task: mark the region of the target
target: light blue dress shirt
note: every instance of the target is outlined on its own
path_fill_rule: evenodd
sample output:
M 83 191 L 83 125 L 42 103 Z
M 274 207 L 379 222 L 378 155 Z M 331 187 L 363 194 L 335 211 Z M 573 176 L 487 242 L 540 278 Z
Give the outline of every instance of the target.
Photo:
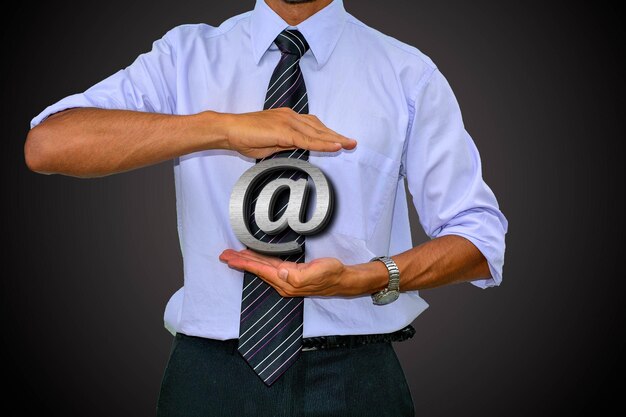
M 331 226 L 318 235 L 307 236 L 305 261 L 321 257 L 335 257 L 347 264 L 365 263 L 374 256 L 398 254 L 412 247 L 404 176 L 423 229 L 431 238 L 454 234 L 471 240 L 488 260 L 491 276 L 471 282 L 482 289 L 501 283 L 507 223 L 490 188 L 482 181 L 480 156 L 463 123 L 460 110 L 450 86 L 435 64 L 418 49 L 374 30 L 345 11 L 342 1 L 337 0 L 296 26 L 311 46 L 300 62 L 308 93 L 309 111 L 330 128 L 359 142 L 355 149 L 326 153 L 311 151 L 309 161 L 321 169 L 333 182 L 337 202 Z M 216 27 L 204 24 L 177 26 L 154 43 L 151 51 L 139 56 L 135 62 L 80 94 L 71 95 L 50 106 L 32 120 L 33 127 L 53 113 L 73 107 L 92 107 L 172 114 L 192 114 L 208 110 L 233 113 L 261 111 L 270 77 L 281 55 L 272 41 L 289 25 L 261 0 L 257 0 L 254 10 L 232 17 Z M 255 164 L 255 160 L 227 150 L 205 150 L 174 159 L 178 230 L 184 266 L 184 287 L 173 295 L 166 309 L 165 322 L 169 331 L 222 340 L 238 338 L 243 274 L 217 259 L 224 248 L 244 249 L 231 228 L 228 214 L 231 189 L 242 173 Z M 304 302 L 303 337 L 337 334 L 389 333 L 410 324 L 428 305 L 416 291 L 406 291 L 393 304 L 374 306 L 369 294 L 358 297 L 306 297 Z

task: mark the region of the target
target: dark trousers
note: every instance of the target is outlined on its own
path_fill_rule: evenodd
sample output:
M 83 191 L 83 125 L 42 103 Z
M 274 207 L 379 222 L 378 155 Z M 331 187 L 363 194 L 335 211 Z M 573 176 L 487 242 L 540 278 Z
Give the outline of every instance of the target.
M 344 417 L 391 416 L 395 417 L 414 416 L 414 406 L 406 379 L 391 342 L 375 343 L 352 347 L 302 351 L 299 358 L 271 387 L 266 386 L 236 350 L 237 339 L 221 341 L 176 334 L 169 360 L 164 375 L 157 407 L 157 417 L 260 416 L 282 417 L 319 416 L 327 417 L 338 416 Z

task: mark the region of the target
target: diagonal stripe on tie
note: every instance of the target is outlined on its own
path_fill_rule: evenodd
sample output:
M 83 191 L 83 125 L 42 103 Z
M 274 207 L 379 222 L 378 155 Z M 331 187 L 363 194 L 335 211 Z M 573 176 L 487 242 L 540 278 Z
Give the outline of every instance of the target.
M 252 273 L 245 272 L 242 295 L 238 351 L 265 384 L 270 387 L 298 358 L 302 347 L 303 309 L 304 299 L 300 297 L 282 297 L 274 288 Z M 275 42 L 281 52 L 281 57 L 275 68 L 269 83 L 264 104 L 264 109 L 288 107 L 301 114 L 308 114 L 308 98 L 304 79 L 299 63 L 302 56 L 310 48 L 305 39 L 298 30 L 284 30 L 277 37 Z M 248 214 L 250 231 L 259 241 L 276 243 L 295 240 L 302 248 L 302 253 L 280 256 L 284 260 L 294 262 L 304 262 L 305 238 L 288 228 L 275 235 L 268 235 L 257 227 L 254 216 L 255 203 L 260 192 L 266 184 L 277 178 L 289 178 L 294 180 L 306 178 L 306 174 L 299 171 L 287 169 L 271 173 L 252 190 L 249 200 Z M 302 149 L 280 151 L 256 162 L 266 159 L 281 157 L 308 160 L 309 151 Z M 288 206 L 288 193 L 281 192 L 274 207 L 273 218 L 279 218 Z

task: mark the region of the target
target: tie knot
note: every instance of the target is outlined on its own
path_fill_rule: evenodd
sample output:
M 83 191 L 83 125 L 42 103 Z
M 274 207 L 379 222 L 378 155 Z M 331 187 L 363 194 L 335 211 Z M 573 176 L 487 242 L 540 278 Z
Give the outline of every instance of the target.
M 285 29 L 279 34 L 275 40 L 275 42 L 279 49 L 284 53 L 296 55 L 300 58 L 309 48 L 309 46 L 304 37 L 298 30 L 294 29 Z

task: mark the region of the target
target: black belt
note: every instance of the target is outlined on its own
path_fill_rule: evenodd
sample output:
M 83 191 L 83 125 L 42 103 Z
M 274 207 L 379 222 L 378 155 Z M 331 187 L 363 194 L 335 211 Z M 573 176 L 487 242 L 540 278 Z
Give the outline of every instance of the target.
M 348 335 L 323 336 L 306 338 L 302 338 L 302 351 L 334 348 L 339 347 L 352 347 L 372 343 L 403 341 L 413 337 L 416 331 L 410 324 L 404 328 L 394 332 L 385 334 Z

